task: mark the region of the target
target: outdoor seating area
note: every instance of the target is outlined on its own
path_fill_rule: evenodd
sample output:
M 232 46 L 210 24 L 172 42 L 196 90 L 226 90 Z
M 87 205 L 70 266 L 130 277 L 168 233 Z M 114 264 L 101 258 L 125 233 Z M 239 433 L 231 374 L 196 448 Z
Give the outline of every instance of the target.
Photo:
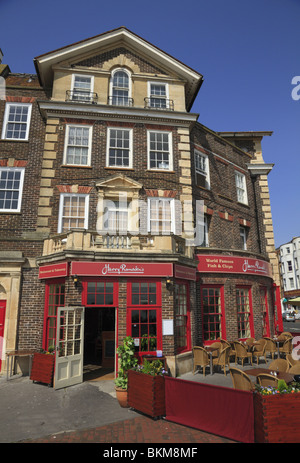
M 284 379 L 288 385 L 294 380 L 294 375 L 300 375 L 300 360 L 295 359 L 292 354 L 292 335 L 286 332 L 275 338 L 261 338 L 256 340 L 253 338 L 231 341 L 220 339 L 208 346 L 195 346 L 193 349 L 193 372 L 181 376 L 181 378 L 204 383 L 228 387 L 232 387 L 236 389 L 251 391 L 255 389 L 255 384 L 266 385 L 277 385 L 279 379 Z

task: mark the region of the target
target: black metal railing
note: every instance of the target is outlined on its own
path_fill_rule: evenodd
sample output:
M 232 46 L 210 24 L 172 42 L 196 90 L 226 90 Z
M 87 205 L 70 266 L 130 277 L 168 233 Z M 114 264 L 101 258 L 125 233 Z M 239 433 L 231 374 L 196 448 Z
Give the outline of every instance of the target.
M 94 92 L 89 92 L 74 90 L 67 90 L 66 93 L 66 101 L 74 101 L 82 103 L 89 103 L 96 104 L 98 100 L 98 94 Z
M 111 105 L 120 106 L 133 107 L 133 99 L 125 96 L 109 96 L 108 99 L 108 104 Z
M 174 111 L 174 101 L 169 99 L 162 98 L 156 97 L 147 97 L 149 98 L 144 98 L 145 105 L 143 106 L 147 109 L 151 109 L 166 110 Z

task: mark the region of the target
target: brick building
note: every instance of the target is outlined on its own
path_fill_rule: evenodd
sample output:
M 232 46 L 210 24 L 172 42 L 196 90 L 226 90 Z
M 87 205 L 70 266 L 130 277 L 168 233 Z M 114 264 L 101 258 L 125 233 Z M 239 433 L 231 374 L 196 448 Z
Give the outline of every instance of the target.
M 2 334 L 6 351 L 17 349 L 47 349 L 60 341 L 56 369 L 57 388 L 80 381 L 83 364 L 95 362 L 116 370 L 115 348 L 127 334 L 134 337 L 138 356 L 163 352 L 172 375 L 191 370 L 192 345 L 208 344 L 221 337 L 231 340 L 272 334 L 280 325 L 277 315 L 277 267 L 267 177 L 272 167 L 263 161 L 260 141 L 271 132 L 216 132 L 202 125 L 191 108 L 203 81 L 202 75 L 125 28 L 122 27 L 34 58 L 37 75 L 15 75 L 5 66 L 0 69 L 6 79 L 6 98 L 0 102 L 2 133 L 0 144 L 0 309 L 4 327 Z M 56 341 L 58 331 L 65 338 Z

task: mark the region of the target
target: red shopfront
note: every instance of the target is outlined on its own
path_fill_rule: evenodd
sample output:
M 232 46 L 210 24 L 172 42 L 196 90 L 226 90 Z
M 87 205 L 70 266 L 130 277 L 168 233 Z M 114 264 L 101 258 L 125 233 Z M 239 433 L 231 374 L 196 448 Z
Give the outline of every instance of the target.
M 255 337 L 253 310 L 253 295 L 254 287 L 258 294 L 256 305 L 262 314 L 262 335 L 270 336 L 270 313 L 273 313 L 275 330 L 280 324 L 280 308 L 276 303 L 276 294 L 277 288 L 273 285 L 271 265 L 267 261 L 251 258 L 221 255 L 200 255 L 196 255 L 198 262 L 198 281 L 200 281 L 200 296 L 203 325 L 203 340 L 207 345 L 219 338 L 227 338 L 226 323 L 234 323 L 231 315 L 231 322 L 227 321 L 226 306 L 231 310 L 234 305 L 236 309 L 236 319 L 234 329 L 236 336 L 240 339 Z M 229 285 L 225 292 L 225 284 Z
M 72 295 L 72 304 L 77 303 L 83 306 L 85 311 L 84 338 L 84 351 L 90 354 L 97 352 L 98 344 L 101 349 L 103 331 L 110 333 L 110 353 L 114 355 L 118 341 L 128 334 L 135 339 L 136 351 L 139 356 L 147 354 L 155 354 L 159 351 L 163 351 L 163 338 L 165 326 L 171 326 L 165 322 L 174 322 L 173 316 L 166 315 L 167 298 L 172 296 L 172 292 L 168 287 L 168 281 L 173 279 L 179 294 L 180 308 L 175 326 L 184 326 L 178 329 L 182 337 L 180 341 L 181 350 L 190 349 L 188 280 L 196 280 L 196 269 L 170 263 L 129 262 L 89 262 L 78 261 L 69 263 L 61 263 L 40 268 L 40 278 L 46 279 L 46 289 L 44 343 L 45 348 L 55 342 L 56 322 L 56 310 L 59 305 L 68 305 L 71 301 L 67 299 Z M 65 279 L 68 278 L 69 289 L 66 290 Z M 101 329 L 101 333 L 96 331 L 97 324 Z M 78 293 L 78 299 L 74 301 L 74 295 Z M 66 278 L 62 278 L 64 270 Z M 186 303 L 182 303 L 184 296 Z

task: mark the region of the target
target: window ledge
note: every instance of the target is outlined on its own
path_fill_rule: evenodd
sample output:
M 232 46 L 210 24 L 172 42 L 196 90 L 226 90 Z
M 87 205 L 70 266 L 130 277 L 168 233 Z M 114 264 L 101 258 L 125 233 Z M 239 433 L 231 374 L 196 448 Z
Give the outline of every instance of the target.
M 133 171 L 136 169 L 129 167 L 115 167 L 107 166 L 105 167 L 104 168 L 104 169 L 109 170 L 122 170 Z
M 29 140 L 28 139 L 24 140 L 18 139 L 0 139 L 0 142 L 9 142 L 24 143 L 29 143 Z
M 76 165 L 61 164 L 60 167 L 65 168 L 79 168 L 88 169 L 92 169 L 92 166 Z
M 148 169 L 145 171 L 150 172 L 162 173 L 166 173 L 170 174 L 168 173 L 174 174 L 175 172 L 174 170 L 170 170 L 158 169 Z

